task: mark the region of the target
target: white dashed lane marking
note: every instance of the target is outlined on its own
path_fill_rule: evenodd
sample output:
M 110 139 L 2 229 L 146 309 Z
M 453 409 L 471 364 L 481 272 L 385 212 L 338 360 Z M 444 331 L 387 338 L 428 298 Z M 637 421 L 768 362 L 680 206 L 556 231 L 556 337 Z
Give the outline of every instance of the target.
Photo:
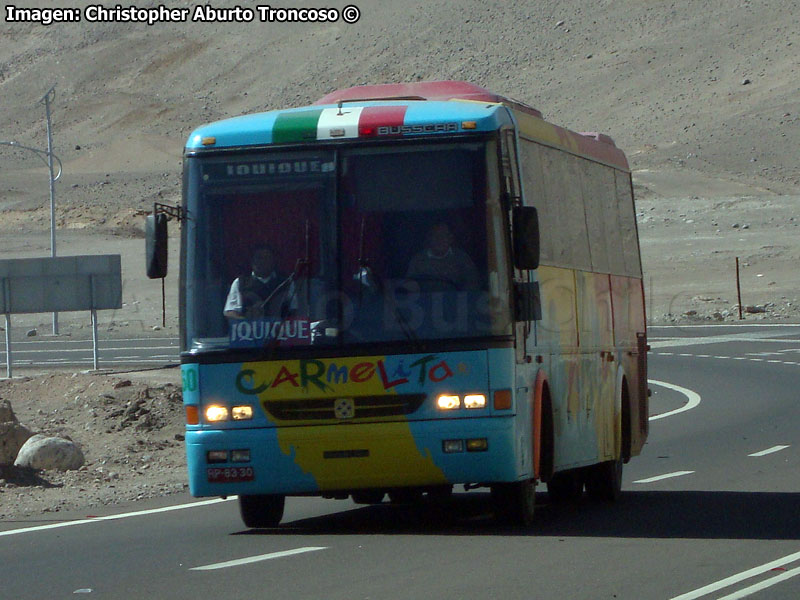
M 325 547 L 303 547 L 296 549 L 276 552 L 223 562 L 188 569 L 192 571 L 198 571 L 215 570 L 259 562 L 298 554 L 328 549 Z
M 632 482 L 635 484 L 639 484 L 650 483 L 666 479 L 673 478 L 690 474 L 694 473 L 696 471 L 678 471 L 661 475 L 639 480 Z
M 774 453 L 785 449 L 791 446 L 788 445 L 777 445 L 770 448 L 757 452 L 747 455 L 753 457 L 759 457 Z

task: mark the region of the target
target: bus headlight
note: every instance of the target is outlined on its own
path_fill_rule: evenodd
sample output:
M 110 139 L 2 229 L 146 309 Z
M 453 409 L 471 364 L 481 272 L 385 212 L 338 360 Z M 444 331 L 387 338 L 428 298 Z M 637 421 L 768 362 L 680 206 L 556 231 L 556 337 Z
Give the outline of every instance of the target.
M 482 394 L 469 394 L 464 396 L 464 404 L 465 408 L 470 409 L 478 409 L 486 407 L 486 396 Z
M 444 410 L 451 410 L 460 408 L 460 397 L 457 395 L 452 395 L 442 394 L 437 397 L 437 405 L 439 409 Z
M 224 421 L 228 419 L 229 412 L 227 407 L 220 405 L 210 405 L 206 407 L 204 412 L 206 420 L 209 422 L 217 422 Z

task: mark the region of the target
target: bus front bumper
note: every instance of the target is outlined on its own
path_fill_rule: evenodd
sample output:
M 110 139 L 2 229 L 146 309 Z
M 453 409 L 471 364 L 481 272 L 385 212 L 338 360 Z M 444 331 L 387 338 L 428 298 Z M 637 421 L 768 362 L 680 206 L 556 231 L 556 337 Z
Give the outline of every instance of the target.
M 523 472 L 524 439 L 515 440 L 514 419 L 507 417 L 477 418 L 293 427 L 187 431 L 186 444 L 190 491 L 195 496 L 224 496 L 238 494 L 302 494 L 467 483 L 514 481 L 531 474 Z M 249 461 L 241 460 L 249 454 Z M 214 460 L 209 463 L 209 452 Z

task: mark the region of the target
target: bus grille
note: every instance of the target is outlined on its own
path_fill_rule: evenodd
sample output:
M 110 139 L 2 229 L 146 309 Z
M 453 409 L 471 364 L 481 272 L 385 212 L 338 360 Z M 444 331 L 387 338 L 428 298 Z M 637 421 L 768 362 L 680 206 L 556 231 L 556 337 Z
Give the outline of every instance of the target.
M 353 415 L 346 420 L 382 417 L 387 417 L 412 414 L 421 406 L 427 396 L 423 393 L 415 394 L 383 395 L 352 397 Z M 265 409 L 274 418 L 281 421 L 318 420 L 343 420 L 341 416 L 337 416 L 336 408 L 339 398 L 268 401 L 264 402 Z

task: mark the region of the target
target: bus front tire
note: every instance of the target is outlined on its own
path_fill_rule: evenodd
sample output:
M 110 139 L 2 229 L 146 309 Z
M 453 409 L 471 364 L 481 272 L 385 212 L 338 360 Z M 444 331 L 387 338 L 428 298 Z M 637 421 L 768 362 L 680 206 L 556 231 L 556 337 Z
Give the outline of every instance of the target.
M 593 500 L 597 501 L 610 502 L 615 501 L 621 496 L 621 491 L 623 464 L 623 458 L 616 460 L 603 462 L 592 466 L 587 470 L 586 485 L 587 495 Z
M 413 505 L 418 504 L 422 501 L 423 493 L 421 489 L 415 488 L 397 488 L 388 492 L 389 499 L 392 504 L 402 504 Z
M 533 522 L 535 505 L 535 480 L 526 480 L 519 482 L 495 484 L 491 486 L 491 496 L 496 519 L 502 523 L 527 527 Z
M 283 516 L 285 503 L 285 496 L 281 495 L 239 495 L 239 501 L 240 515 L 245 525 L 250 528 L 265 528 L 276 527 L 280 522 Z
M 381 490 L 362 490 L 351 494 L 354 503 L 359 504 L 381 504 L 386 493 Z

